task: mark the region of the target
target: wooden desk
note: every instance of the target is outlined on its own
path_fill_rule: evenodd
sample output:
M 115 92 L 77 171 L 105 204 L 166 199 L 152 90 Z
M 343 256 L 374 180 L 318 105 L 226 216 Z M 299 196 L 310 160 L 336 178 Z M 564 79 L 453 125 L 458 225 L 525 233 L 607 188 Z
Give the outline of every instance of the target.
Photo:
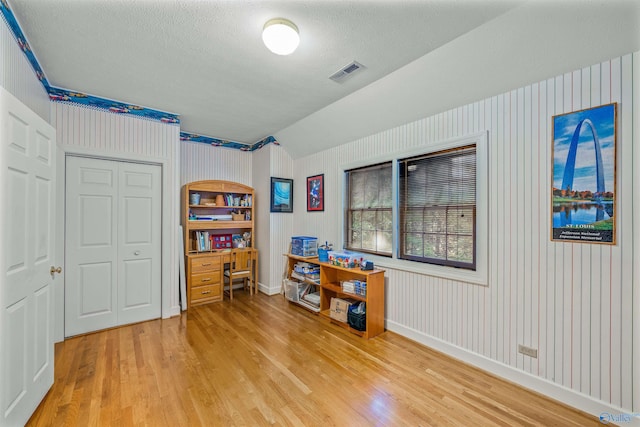
M 224 282 L 223 277 L 225 264 L 229 264 L 230 260 L 230 254 L 229 249 L 215 252 L 206 252 L 194 254 L 187 254 L 186 259 L 187 295 L 188 307 L 220 301 L 223 299 L 223 290 Z M 254 251 L 253 274 L 253 282 L 250 281 L 250 291 L 257 293 L 259 288 L 258 283 L 259 261 L 258 250 L 254 248 L 250 248 Z

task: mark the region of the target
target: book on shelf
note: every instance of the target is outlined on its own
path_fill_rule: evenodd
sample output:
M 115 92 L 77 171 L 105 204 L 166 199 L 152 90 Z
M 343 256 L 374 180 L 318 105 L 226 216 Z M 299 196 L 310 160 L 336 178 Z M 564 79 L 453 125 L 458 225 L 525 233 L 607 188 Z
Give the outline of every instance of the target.
M 305 281 L 305 279 L 304 274 L 302 274 L 294 271 L 292 272 L 291 273 L 291 277 L 296 279 L 300 281 Z
M 214 246 L 214 235 L 207 231 L 196 231 L 195 236 L 196 250 L 201 252 L 204 251 L 210 251 Z
M 306 301 L 315 306 L 318 307 L 320 306 L 320 296 L 319 292 L 311 292 L 313 293 L 309 293 L 304 296 L 304 301 Z
M 218 214 L 214 215 L 195 215 L 189 219 L 190 221 L 197 220 L 216 221 L 220 220 L 221 221 L 228 221 L 232 220 L 232 218 L 231 214 Z

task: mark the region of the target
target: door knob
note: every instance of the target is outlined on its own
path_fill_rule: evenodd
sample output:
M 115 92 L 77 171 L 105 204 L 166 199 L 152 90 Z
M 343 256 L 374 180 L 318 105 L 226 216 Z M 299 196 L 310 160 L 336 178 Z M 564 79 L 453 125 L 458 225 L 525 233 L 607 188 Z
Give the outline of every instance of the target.
M 134 253 L 135 256 L 140 255 L 141 252 L 138 250 L 137 249 Z
M 51 266 L 50 270 L 50 274 L 53 275 L 54 273 L 58 273 L 59 275 L 62 271 L 62 267 L 58 267 L 56 268 L 55 266 Z

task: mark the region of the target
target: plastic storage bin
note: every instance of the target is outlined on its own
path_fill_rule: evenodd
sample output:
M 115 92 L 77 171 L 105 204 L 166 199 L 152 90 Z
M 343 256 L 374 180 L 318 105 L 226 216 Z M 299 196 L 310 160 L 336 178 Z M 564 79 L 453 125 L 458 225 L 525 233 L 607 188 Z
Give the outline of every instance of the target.
M 341 252 L 335 251 L 329 251 L 328 256 L 330 264 L 342 267 L 350 268 L 359 267 L 362 262 L 364 258 L 362 255 L 354 252 L 349 252 L 345 251 Z
M 291 253 L 294 255 L 306 257 L 313 257 L 317 256 L 317 238 L 308 236 L 296 236 L 292 238 Z
M 318 248 L 318 254 L 319 262 L 327 262 L 329 261 L 328 256 L 328 252 L 330 252 L 326 249 Z
M 366 331 L 366 310 L 360 313 L 356 312 L 358 305 L 354 304 L 349 307 L 347 315 L 347 320 L 349 325 L 353 328 L 359 331 Z
M 303 285 L 301 282 L 293 281 L 288 279 L 284 279 L 284 283 L 285 297 L 289 300 L 297 303 L 300 299 L 300 290 Z

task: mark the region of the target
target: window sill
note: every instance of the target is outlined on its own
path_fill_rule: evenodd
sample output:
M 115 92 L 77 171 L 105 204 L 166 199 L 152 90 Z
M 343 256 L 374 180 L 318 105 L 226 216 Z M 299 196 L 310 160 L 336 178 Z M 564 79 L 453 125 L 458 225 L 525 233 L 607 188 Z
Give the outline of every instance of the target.
M 479 269 L 475 271 L 467 270 L 451 267 L 442 266 L 427 264 L 416 262 L 376 256 L 374 255 L 367 255 L 365 258 L 374 262 L 375 265 L 382 268 L 396 270 L 430 276 L 458 281 L 485 286 L 488 286 L 488 278 L 486 273 Z

